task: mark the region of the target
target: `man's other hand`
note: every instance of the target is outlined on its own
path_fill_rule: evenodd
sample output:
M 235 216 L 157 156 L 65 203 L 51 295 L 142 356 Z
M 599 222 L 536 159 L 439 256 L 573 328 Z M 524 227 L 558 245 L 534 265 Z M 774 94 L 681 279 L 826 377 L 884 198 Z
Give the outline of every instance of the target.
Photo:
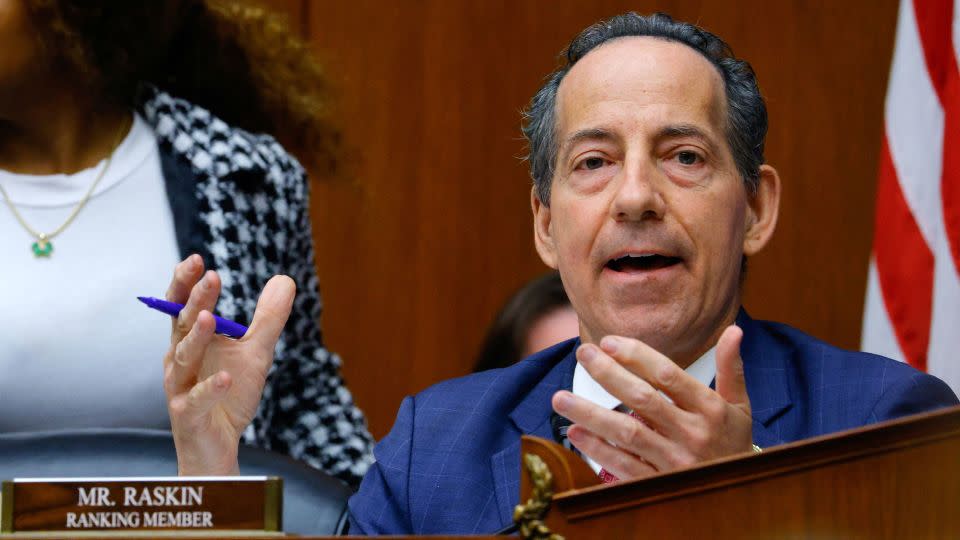
M 553 398 L 553 409 L 573 422 L 567 433 L 570 440 L 578 449 L 620 479 L 639 478 L 742 452 L 752 450 L 752 423 L 750 406 L 739 349 L 743 334 L 737 326 L 730 326 L 721 334 L 716 351 L 716 391 L 702 384 L 666 357 L 638 340 L 610 335 L 602 339 L 599 347 L 592 344 L 581 345 L 576 357 L 594 379 L 643 421 L 613 410 L 606 409 L 566 391 L 557 392 Z

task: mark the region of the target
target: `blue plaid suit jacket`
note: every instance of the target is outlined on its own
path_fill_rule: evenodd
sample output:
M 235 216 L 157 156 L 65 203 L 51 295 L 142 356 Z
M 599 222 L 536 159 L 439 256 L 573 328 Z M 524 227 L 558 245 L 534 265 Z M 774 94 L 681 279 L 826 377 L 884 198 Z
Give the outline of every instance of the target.
M 511 367 L 479 373 L 440 383 L 402 402 L 393 430 L 375 447 L 376 464 L 368 471 L 357 494 L 349 501 L 352 534 L 489 534 L 510 524 L 519 495 L 519 438 L 524 433 L 552 439 L 550 398 L 555 391 L 572 387 L 576 338 L 537 353 Z M 838 349 L 785 325 L 751 319 L 742 310 L 737 321 L 745 333 L 741 350 L 753 415 L 755 444 L 767 447 L 955 404 L 958 398 L 942 381 L 899 362 L 874 355 Z

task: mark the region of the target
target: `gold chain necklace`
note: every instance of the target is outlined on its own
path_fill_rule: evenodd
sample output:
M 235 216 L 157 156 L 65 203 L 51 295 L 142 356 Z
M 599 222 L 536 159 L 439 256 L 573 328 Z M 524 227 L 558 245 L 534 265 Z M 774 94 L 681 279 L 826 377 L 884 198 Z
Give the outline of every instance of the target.
M 97 186 L 104 176 L 111 163 L 112 159 L 121 139 L 126 123 L 121 125 L 118 135 L 110 153 L 106 158 L 103 166 L 84 195 L 63 223 L 52 231 L 47 233 L 39 232 L 29 225 L 14 205 L 6 190 L 0 184 L 0 192 L 3 196 L 6 203 L 15 218 L 30 235 L 36 239 L 30 246 L 36 258 L 48 257 L 52 254 L 53 248 L 52 239 L 64 231 L 73 221 L 89 200 Z

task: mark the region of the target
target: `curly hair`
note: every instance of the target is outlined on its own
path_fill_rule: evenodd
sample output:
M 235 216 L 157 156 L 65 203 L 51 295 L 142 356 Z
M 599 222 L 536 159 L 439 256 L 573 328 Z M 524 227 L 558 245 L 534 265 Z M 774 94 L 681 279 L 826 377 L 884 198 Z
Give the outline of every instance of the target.
M 289 27 L 284 17 L 246 0 L 26 0 L 42 50 L 53 63 L 75 75 L 93 91 L 101 92 L 110 101 L 135 107 L 149 84 L 209 109 L 225 121 L 249 131 L 273 134 L 316 172 L 329 174 L 335 171 L 340 132 L 332 116 L 331 89 L 324 71 L 307 46 Z

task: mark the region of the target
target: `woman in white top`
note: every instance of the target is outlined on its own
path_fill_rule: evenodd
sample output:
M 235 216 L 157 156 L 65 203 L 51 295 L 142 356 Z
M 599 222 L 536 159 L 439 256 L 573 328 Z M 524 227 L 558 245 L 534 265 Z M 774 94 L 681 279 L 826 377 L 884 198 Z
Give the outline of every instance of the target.
M 232 1 L 198 0 L 162 1 L 0 0 L 0 249 L 0 432 L 93 427 L 168 428 L 161 359 L 168 345 L 169 320 L 137 303 L 136 296 L 163 296 L 172 266 L 196 253 L 204 268 L 217 270 L 223 285 L 218 314 L 248 324 L 260 289 L 269 277 L 280 272 L 292 276 L 299 286 L 293 316 L 286 327 L 258 411 L 243 437 L 246 442 L 287 453 L 353 483 L 369 465 L 372 439 L 339 374 L 339 359 L 323 347 L 318 322 L 321 306 L 314 269 L 305 171 L 268 133 L 279 134 L 325 173 L 332 169 L 336 132 L 325 118 L 324 78 L 305 48 L 274 17 L 259 9 Z

